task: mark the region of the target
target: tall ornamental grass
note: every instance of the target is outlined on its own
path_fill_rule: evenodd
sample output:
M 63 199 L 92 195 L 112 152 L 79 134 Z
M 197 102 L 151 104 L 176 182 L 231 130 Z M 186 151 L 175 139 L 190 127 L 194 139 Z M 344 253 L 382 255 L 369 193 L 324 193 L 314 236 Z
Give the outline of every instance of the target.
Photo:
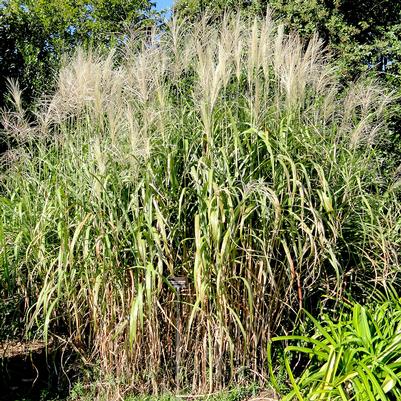
M 396 199 L 396 184 L 383 176 L 375 146 L 387 138 L 382 116 L 390 99 L 375 83 L 353 83 L 343 89 L 317 36 L 304 44 L 295 33 L 288 35 L 267 16 L 264 20 L 246 21 L 228 15 L 216 26 L 206 18 L 192 25 L 172 20 L 166 32 L 152 31 L 129 39 L 124 54 L 103 56 L 80 51 L 60 70 L 56 92 L 39 102 L 35 119 L 27 119 L 20 104 L 18 86 L 11 84 L 16 107 L 3 115 L 6 134 L 18 147 L 4 155 L 0 189 L 0 276 L 2 297 L 24 316 L 25 329 L 30 336 L 56 336 L 74 347 L 88 364 L 96 363 L 104 376 L 119 378 L 120 382 L 103 381 L 102 392 L 111 396 L 121 387 L 154 392 L 179 385 L 193 391 L 211 391 L 228 383 L 267 377 L 266 350 L 268 339 L 289 329 L 291 320 L 301 307 L 314 308 L 323 294 L 340 297 L 345 289 L 358 290 L 366 284 L 395 280 L 399 269 L 400 209 Z M 169 281 L 172 276 L 185 276 L 189 286 L 179 297 Z M 179 352 L 176 352 L 176 329 L 180 332 Z M 181 368 L 176 376 L 176 359 Z

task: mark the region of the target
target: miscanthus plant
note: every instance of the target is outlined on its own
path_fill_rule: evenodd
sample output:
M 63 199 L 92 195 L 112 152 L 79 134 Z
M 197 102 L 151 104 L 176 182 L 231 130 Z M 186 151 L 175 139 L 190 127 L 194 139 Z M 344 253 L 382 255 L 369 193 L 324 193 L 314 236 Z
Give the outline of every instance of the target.
M 345 288 L 395 279 L 399 268 L 399 208 L 393 183 L 384 179 L 374 145 L 386 138 L 382 115 L 390 99 L 375 83 L 354 83 L 342 89 L 317 36 L 305 44 L 294 34 L 288 35 L 267 16 L 265 20 L 245 21 L 229 15 L 217 27 L 205 18 L 193 25 L 172 20 L 166 32 L 149 32 L 129 40 L 120 65 L 115 64 L 113 51 L 106 57 L 80 51 L 60 71 L 56 93 L 42 99 L 34 119 L 27 119 L 20 105 L 18 87 L 12 84 L 16 108 L 3 114 L 5 133 L 20 146 L 2 157 L 4 166 L 0 184 L 0 274 L 2 298 L 20 300 L 16 305 L 24 316 L 27 333 L 48 338 L 53 335 L 74 346 L 88 364 L 96 361 L 101 372 L 120 378 L 122 386 L 145 390 L 171 387 L 175 381 L 195 391 L 212 390 L 231 381 L 265 376 L 267 340 L 289 327 L 291 318 L 300 308 L 314 306 L 322 293 L 338 297 Z M 174 276 L 184 276 L 188 282 L 177 317 L 177 294 L 169 280 Z M 180 330 L 179 352 L 176 352 L 176 330 Z M 114 384 L 102 391 L 115 391 L 122 387 Z M 178 376 L 174 371 L 176 357 L 181 368 Z

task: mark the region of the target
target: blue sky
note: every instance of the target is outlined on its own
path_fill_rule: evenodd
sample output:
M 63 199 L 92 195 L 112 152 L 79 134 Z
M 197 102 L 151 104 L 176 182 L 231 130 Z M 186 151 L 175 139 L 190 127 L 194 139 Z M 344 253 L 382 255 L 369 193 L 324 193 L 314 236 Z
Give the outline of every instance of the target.
M 156 4 L 156 8 L 160 10 L 161 9 L 168 8 L 172 6 L 173 2 L 173 0 L 155 0 Z

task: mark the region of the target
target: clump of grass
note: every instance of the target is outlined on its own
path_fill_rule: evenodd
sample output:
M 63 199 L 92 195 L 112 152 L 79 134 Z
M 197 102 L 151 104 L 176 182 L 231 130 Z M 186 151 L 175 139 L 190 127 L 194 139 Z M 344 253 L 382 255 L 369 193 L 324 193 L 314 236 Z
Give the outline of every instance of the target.
M 168 30 L 128 42 L 122 63 L 116 67 L 113 52 L 106 58 L 80 51 L 60 72 L 57 91 L 39 105 L 35 121 L 27 121 L 21 110 L 5 114 L 8 137 L 20 138 L 18 127 L 25 127 L 21 148 L 0 181 L 0 274 L 2 297 L 19 295 L 24 302 L 26 328 L 29 335 L 56 336 L 75 347 L 89 364 L 96 360 L 104 374 L 120 378 L 119 384 L 102 391 L 112 398 L 116 388 L 155 392 L 179 386 L 194 391 L 212 391 L 231 382 L 239 383 L 266 377 L 266 345 L 271 336 L 286 330 L 295 311 L 315 304 L 322 293 L 340 297 L 344 289 L 395 279 L 399 266 L 400 210 L 393 188 L 383 187 L 379 161 L 373 146 L 384 136 L 381 113 L 390 99 L 374 83 L 352 84 L 344 96 L 318 37 L 305 44 L 294 34 L 288 35 L 269 18 L 249 22 L 228 15 L 218 27 L 208 23 L 207 17 L 192 25 L 172 20 Z M 176 319 L 177 293 L 168 281 L 171 276 L 187 276 L 190 286 L 181 297 L 180 319 Z M 174 377 L 176 329 L 180 330 L 180 377 Z

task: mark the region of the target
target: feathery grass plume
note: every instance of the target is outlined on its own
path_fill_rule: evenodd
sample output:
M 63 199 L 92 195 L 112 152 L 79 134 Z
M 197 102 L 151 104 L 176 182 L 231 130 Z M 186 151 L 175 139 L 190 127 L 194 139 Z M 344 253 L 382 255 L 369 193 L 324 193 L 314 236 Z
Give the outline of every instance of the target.
M 383 133 L 381 114 L 389 99 L 375 83 L 352 83 L 344 98 L 329 59 L 317 37 L 304 44 L 295 34 L 287 35 L 271 18 L 249 21 L 228 14 L 218 26 L 206 16 L 194 24 L 179 25 L 173 18 L 168 32 L 156 32 L 128 44 L 122 61 L 117 67 L 113 51 L 106 57 L 80 51 L 60 71 L 56 93 L 39 108 L 35 132 L 43 131 L 31 145 L 28 157 L 14 163 L 0 183 L 0 281 L 3 294 L 20 295 L 25 301 L 27 335 L 48 338 L 53 334 L 74 345 L 88 362 L 97 362 L 102 375 L 118 377 L 121 381 L 100 390 L 112 399 L 121 388 L 155 392 L 178 385 L 192 391 L 211 391 L 227 384 L 266 376 L 266 343 L 272 335 L 291 329 L 291 319 L 301 307 L 312 308 L 323 294 L 340 297 L 344 290 L 396 278 L 399 268 L 400 208 L 390 187 L 382 197 L 380 162 L 371 143 Z M 179 296 L 168 280 L 173 276 L 185 276 L 189 287 Z M 176 329 L 180 332 L 179 352 L 176 348 Z M 177 376 L 175 357 L 181 367 Z
M 1 116 L 2 118 L 2 124 L 4 128 L 3 133 L 7 141 L 14 141 L 20 144 L 27 142 L 34 137 L 35 131 L 28 121 L 27 122 L 25 111 L 22 104 L 22 91 L 17 80 L 9 79 L 7 81 L 7 88 L 9 93 L 10 103 L 13 109 L 11 110 L 2 110 Z

